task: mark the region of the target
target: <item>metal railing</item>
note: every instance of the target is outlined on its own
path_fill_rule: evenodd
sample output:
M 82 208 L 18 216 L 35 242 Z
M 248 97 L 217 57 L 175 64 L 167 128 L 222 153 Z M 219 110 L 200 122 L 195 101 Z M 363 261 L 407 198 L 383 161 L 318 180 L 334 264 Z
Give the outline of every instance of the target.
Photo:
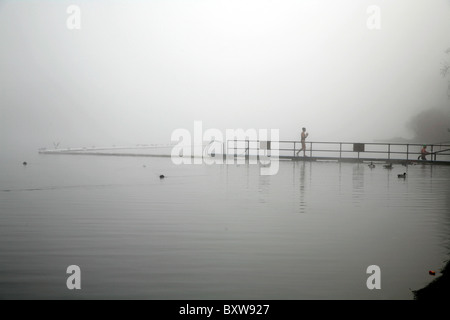
M 381 161 L 399 160 L 416 161 L 421 157 L 421 150 L 424 144 L 404 143 L 381 143 L 377 142 L 371 143 L 339 142 L 326 142 L 308 141 L 306 144 L 306 156 L 317 159 L 333 159 L 337 160 L 350 159 Z M 230 154 L 231 150 L 233 155 L 247 156 L 258 155 L 263 150 L 267 149 L 260 149 L 260 144 L 267 141 L 253 140 L 227 140 L 224 149 L 224 154 Z M 271 143 L 268 151 L 272 152 L 276 150 L 280 158 L 298 158 L 297 153 L 303 144 L 299 141 L 289 141 L 283 140 L 276 143 Z M 429 161 L 437 161 L 450 162 L 450 144 L 427 144 L 427 151 L 430 153 L 425 157 Z M 303 150 L 299 156 L 303 158 Z M 277 144 L 279 148 L 274 148 Z

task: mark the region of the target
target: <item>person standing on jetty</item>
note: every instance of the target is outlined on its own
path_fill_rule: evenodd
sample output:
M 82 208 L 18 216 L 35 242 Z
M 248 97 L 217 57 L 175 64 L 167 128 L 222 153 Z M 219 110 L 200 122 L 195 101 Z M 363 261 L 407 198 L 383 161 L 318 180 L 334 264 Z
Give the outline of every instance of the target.
M 306 143 L 305 141 L 309 134 L 306 132 L 306 128 L 304 126 L 302 129 L 301 137 L 301 141 L 302 147 L 297 153 L 297 157 L 300 152 L 301 151 L 303 150 L 304 157 L 306 157 Z

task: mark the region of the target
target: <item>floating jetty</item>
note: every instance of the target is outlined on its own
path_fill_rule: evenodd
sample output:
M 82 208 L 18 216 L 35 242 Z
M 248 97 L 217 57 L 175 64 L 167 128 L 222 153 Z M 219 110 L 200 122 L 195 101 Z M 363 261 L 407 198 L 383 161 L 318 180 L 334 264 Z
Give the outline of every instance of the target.
M 190 155 L 184 157 L 235 158 L 252 159 L 264 156 L 290 161 L 321 161 L 391 163 L 410 164 L 421 163 L 450 165 L 450 144 L 427 144 L 428 155 L 426 160 L 420 160 L 422 144 L 388 143 L 330 142 L 315 142 L 307 141 L 306 146 L 306 155 L 303 157 L 303 150 L 297 155 L 301 145 L 301 141 L 278 141 L 240 140 L 235 139 L 224 142 L 213 141 L 195 148 L 202 150 L 202 154 L 189 153 Z M 114 156 L 157 157 L 172 157 L 171 152 L 175 145 L 140 145 L 129 147 L 102 147 L 54 149 L 39 149 L 39 154 Z
M 116 147 L 118 146 L 106 147 L 93 147 L 71 148 L 62 148 L 52 149 L 42 148 L 38 150 L 39 154 L 60 155 L 83 155 L 106 156 L 123 156 L 146 157 L 171 157 L 170 152 L 166 153 L 160 152 L 165 149 L 169 149 L 173 147 L 169 145 L 139 145 L 137 146 L 124 146 Z

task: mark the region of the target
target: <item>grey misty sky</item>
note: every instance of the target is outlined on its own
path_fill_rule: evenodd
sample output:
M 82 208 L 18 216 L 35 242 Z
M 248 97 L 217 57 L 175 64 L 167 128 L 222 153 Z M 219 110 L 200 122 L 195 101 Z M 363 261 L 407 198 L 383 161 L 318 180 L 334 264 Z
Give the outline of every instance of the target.
M 447 86 L 439 71 L 447 57 L 444 52 L 450 45 L 450 3 L 446 0 L 420 1 L 394 0 L 296 0 L 246 0 L 74 1 L 0 1 L 0 144 L 33 147 L 51 147 L 54 141 L 61 141 L 61 146 L 112 145 L 146 143 L 168 143 L 173 130 L 180 128 L 193 129 L 193 121 L 202 120 L 204 129 L 267 128 L 280 129 L 281 139 L 299 139 L 302 126 L 307 127 L 311 140 L 343 141 L 368 141 L 387 139 L 398 136 L 411 137 L 406 124 L 411 117 L 423 110 L 434 107 L 448 107 Z M 67 6 L 77 4 L 81 10 L 81 30 L 67 30 Z M 369 30 L 366 25 L 369 5 L 377 5 L 381 10 L 381 30 Z

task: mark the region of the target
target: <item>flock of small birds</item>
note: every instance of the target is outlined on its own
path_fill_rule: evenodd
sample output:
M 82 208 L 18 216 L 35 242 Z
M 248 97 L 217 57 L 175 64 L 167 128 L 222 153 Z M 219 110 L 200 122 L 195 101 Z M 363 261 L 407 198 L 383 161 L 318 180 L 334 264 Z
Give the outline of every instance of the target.
M 392 163 L 388 163 L 388 164 L 383 165 L 383 168 L 390 170 L 393 169 L 393 165 Z M 405 179 L 407 174 L 405 171 L 403 174 L 399 174 L 397 175 L 399 179 L 400 178 Z M 374 163 L 372 162 L 369 163 L 371 164 L 367 165 L 372 169 L 376 167 Z M 407 163 L 401 165 L 406 166 L 409 164 Z

